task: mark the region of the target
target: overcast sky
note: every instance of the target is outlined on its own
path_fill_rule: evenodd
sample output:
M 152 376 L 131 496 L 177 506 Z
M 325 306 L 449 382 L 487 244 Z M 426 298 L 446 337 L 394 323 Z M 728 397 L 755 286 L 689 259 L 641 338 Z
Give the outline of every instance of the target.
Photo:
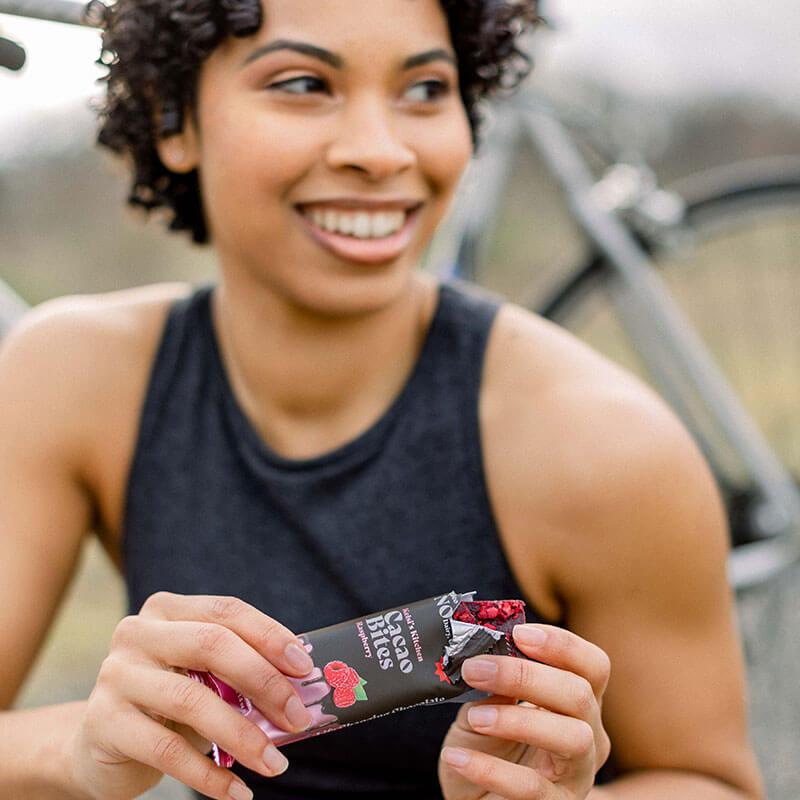
M 652 94 L 747 91 L 766 94 L 800 113 L 800 0 L 607 0 L 550 0 L 545 10 L 559 23 L 559 31 L 543 38 L 538 59 L 541 75 L 566 69 L 584 73 L 631 91 Z M 25 44 L 29 61 L 20 73 L 12 74 L 0 69 L 0 134 L 0 158 L 8 142 L 8 132 L 29 129 L 28 121 L 43 110 L 83 104 L 97 90 L 95 82 L 100 70 L 93 63 L 99 52 L 99 33 L 91 30 L 0 15 L 0 32 Z

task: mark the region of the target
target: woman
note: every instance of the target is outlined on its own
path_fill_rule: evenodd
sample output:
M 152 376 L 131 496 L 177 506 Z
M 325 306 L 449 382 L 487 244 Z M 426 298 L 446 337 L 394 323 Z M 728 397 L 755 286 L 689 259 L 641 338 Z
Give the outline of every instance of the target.
M 3 604 L 2 703 L 10 706 L 57 607 L 86 531 L 94 528 L 127 581 L 132 614 L 119 623 L 89 701 L 0 715 L 3 796 L 116 799 L 139 796 L 167 773 L 209 797 L 224 798 L 258 798 L 391 796 L 415 798 L 688 798 L 724 800 L 761 797 L 758 771 L 747 741 L 741 667 L 724 569 L 726 541 L 723 513 L 706 467 L 679 423 L 647 389 L 563 332 L 524 311 L 434 284 L 417 266 L 471 154 L 479 98 L 525 71 L 514 36 L 536 17 L 532 2 L 380 0 L 338 2 L 121 0 L 106 33 L 109 97 L 101 141 L 127 156 L 134 167 L 134 203 L 173 210 L 172 224 L 216 249 L 220 283 L 209 290 L 170 285 L 47 303 L 4 343 L 0 363 L 0 462 Z M 414 710 L 277 750 L 256 727 L 186 675 L 186 669 L 211 670 L 236 687 L 282 728 L 302 731 L 310 721 L 286 676 L 305 676 L 312 665 L 292 634 L 453 588 L 527 599 L 534 623 L 515 629 L 516 642 L 535 661 L 481 657 L 464 666 L 468 683 L 494 695 L 457 713 L 449 706 Z M 236 756 L 238 778 L 206 757 L 211 740 Z M 611 781 L 594 785 L 608 754 Z

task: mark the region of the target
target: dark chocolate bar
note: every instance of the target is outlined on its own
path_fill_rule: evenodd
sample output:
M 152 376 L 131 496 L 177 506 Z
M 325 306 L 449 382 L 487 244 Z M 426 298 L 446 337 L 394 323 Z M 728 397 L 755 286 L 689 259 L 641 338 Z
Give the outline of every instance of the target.
M 473 601 L 473 593 L 452 592 L 303 634 L 298 637 L 314 660 L 315 669 L 302 679 L 289 678 L 312 715 L 313 727 L 296 735 L 276 727 L 245 697 L 212 674 L 190 671 L 188 675 L 202 682 L 264 730 L 275 744 L 280 746 L 419 705 L 453 701 L 473 690 L 461 679 L 461 664 L 469 657 L 484 654 L 523 656 L 514 645 L 510 635 L 513 626 L 525 622 L 524 602 L 520 601 Z M 233 757 L 214 746 L 214 757 L 218 764 L 232 767 Z

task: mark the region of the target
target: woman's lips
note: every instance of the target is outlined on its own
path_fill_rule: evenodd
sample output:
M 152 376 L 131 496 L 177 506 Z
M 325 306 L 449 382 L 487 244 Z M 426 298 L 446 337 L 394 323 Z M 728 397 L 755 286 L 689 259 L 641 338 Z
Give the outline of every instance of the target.
M 363 238 L 329 231 L 317 225 L 305 215 L 301 209 L 296 207 L 295 211 L 303 227 L 315 241 L 331 253 L 345 260 L 367 264 L 380 264 L 392 261 L 400 257 L 411 242 L 419 213 L 420 206 L 407 210 L 404 224 L 397 232 L 378 238 Z

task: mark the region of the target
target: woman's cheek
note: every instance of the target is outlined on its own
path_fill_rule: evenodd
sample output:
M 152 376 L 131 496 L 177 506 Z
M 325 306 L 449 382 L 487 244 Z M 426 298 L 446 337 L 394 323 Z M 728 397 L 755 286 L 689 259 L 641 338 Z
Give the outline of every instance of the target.
M 424 139 L 420 141 L 420 153 L 423 154 L 426 171 L 442 191 L 449 194 L 456 186 L 472 155 L 472 141 L 470 129 L 465 112 L 448 116 L 446 123 L 444 120 Z

